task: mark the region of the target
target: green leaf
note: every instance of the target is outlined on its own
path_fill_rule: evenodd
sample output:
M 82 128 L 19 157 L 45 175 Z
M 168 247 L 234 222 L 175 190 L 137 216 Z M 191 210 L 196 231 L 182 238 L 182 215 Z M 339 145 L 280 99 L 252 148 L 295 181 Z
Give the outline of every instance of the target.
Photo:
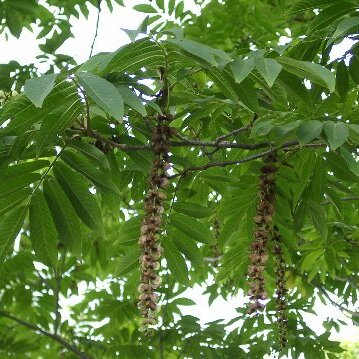
M 312 222 L 314 226 L 323 239 L 326 240 L 328 235 L 328 231 L 327 218 L 325 208 L 321 205 L 312 201 L 305 201 L 310 216 L 312 220 Z
M 347 139 L 349 135 L 349 130 L 346 124 L 342 122 L 327 121 L 326 123 L 325 121 L 323 128 L 326 135 L 329 143 L 332 150 L 334 150 L 341 146 Z
M 19 17 L 16 12 L 15 12 L 11 9 L 9 9 L 3 13 L 5 13 L 5 16 L 6 24 L 12 35 L 16 37 L 17 39 L 20 37 L 23 28 Z
M 175 14 L 175 18 L 181 18 L 182 14 L 183 16 L 184 7 L 184 3 L 185 2 L 181 1 L 176 5 Z
M 194 266 L 198 266 L 203 265 L 203 257 L 200 250 L 197 245 L 197 244 L 194 240 L 183 233 L 177 230 L 171 226 L 168 226 L 167 233 L 169 238 L 173 239 L 175 245 L 180 251 Z
M 234 76 L 236 82 L 240 83 L 241 82 L 252 72 L 255 67 L 255 63 L 253 58 L 248 59 L 244 59 L 238 58 L 230 65 L 231 70 Z
M 195 218 L 202 218 L 210 216 L 213 212 L 207 207 L 202 206 L 196 203 L 186 202 L 179 201 L 181 202 L 176 202 L 176 203 L 173 208 L 176 212 L 182 213 Z
M 102 78 L 96 75 L 86 72 L 77 72 L 76 75 L 81 85 L 89 96 L 93 99 L 97 105 L 116 119 L 118 120 L 122 120 L 124 113 L 124 105 L 123 100 L 119 92 L 113 84 Z
M 38 190 L 33 196 L 30 205 L 29 217 L 30 227 L 30 237 L 33 248 L 37 257 L 45 264 L 56 269 L 57 261 L 57 241 L 58 237 L 55 225 L 52 218 L 51 214 L 44 197 L 41 191 Z
M 169 0 L 168 5 L 168 11 L 169 15 L 172 15 L 173 12 L 175 7 L 176 0 Z
M 314 202 L 321 203 L 324 199 L 324 193 L 327 186 L 328 168 L 327 170 L 326 163 L 323 157 L 319 155 L 316 160 L 314 168 L 315 168 L 315 172 L 313 175 L 309 185 L 303 194 L 303 198 L 314 201 Z
M 227 278 L 230 273 L 235 273 L 235 276 L 244 276 L 246 272 L 248 263 L 248 255 L 251 238 L 250 236 L 243 236 L 242 233 L 235 232 L 230 236 L 236 238 L 236 245 L 227 250 L 224 254 L 221 261 L 222 264 L 216 277 L 217 282 Z
M 36 107 L 41 108 L 46 97 L 52 90 L 54 86 L 57 75 L 55 74 L 49 74 L 36 78 L 28 79 L 25 83 L 24 88 L 24 92 L 26 95 Z
M 356 155 L 351 153 L 343 147 L 341 147 L 340 150 L 341 155 L 345 160 L 347 164 L 349 169 L 356 175 L 359 176 L 359 163 L 355 158 Z
M 218 69 L 214 67 L 208 70 L 207 76 L 212 80 L 222 93 L 230 99 L 237 101 L 238 97 L 235 87 L 236 83 L 232 79 L 227 73 L 223 72 Z M 240 99 L 243 104 L 250 109 L 253 110 L 258 108 L 258 105 L 254 102 L 258 99 L 255 98 L 253 103 L 251 98 L 247 94 L 245 90 L 244 93 Z M 241 87 L 241 84 L 237 85 Z
M 116 233 L 116 238 L 118 243 L 123 244 L 127 244 L 131 243 L 138 242 L 139 234 L 140 232 L 141 220 L 140 216 L 135 216 L 137 217 L 133 217 L 126 221 L 120 223 L 119 229 Z
M 30 188 L 24 188 L 12 193 L 11 194 L 4 197 L 0 202 L 0 216 L 8 212 L 14 208 L 19 206 L 20 205 L 30 196 L 32 192 Z
M 69 146 L 76 149 L 83 154 L 98 166 L 108 169 L 110 169 L 110 165 L 108 160 L 105 154 L 94 145 L 92 144 L 81 141 L 74 141 L 70 143 L 69 142 Z
M 342 212 L 342 202 L 339 196 L 336 191 L 329 187 L 327 187 L 326 190 L 326 195 L 328 199 L 333 206 L 334 211 L 335 209 L 336 214 L 341 221 L 343 219 Z
M 323 249 L 318 249 L 312 252 L 311 252 L 305 256 L 302 262 L 301 266 L 301 270 L 302 272 L 307 271 L 311 271 L 315 266 L 316 262 L 317 262 L 319 257 L 320 257 L 324 254 Z
M 336 89 L 342 101 L 344 101 L 348 92 L 349 86 L 349 73 L 346 65 L 344 61 L 342 61 L 338 63 L 336 75 Z
M 146 116 L 147 114 L 145 107 L 142 102 L 140 98 L 133 93 L 133 91 L 128 88 L 127 87 L 118 85 L 116 87 L 120 93 L 124 101 L 128 106 L 132 108 L 138 112 L 143 116 Z
M 341 180 L 351 182 L 355 182 L 355 183 L 359 180 L 349 168 L 346 161 L 343 161 L 342 157 L 341 157 L 335 152 L 328 152 L 327 154 L 326 152 L 326 157 L 329 169 L 333 172 L 336 177 Z
M 83 106 L 78 96 L 73 103 L 72 103 L 64 109 L 54 112 L 46 117 L 42 122 L 40 130 L 36 137 L 36 147 L 37 155 L 40 156 L 44 148 L 49 145 L 53 146 L 56 142 L 56 136 L 66 130 L 71 125 L 76 121 L 83 111 Z
M 62 162 L 57 162 L 54 166 L 53 170 L 56 178 L 69 199 L 79 218 L 90 228 L 100 233 L 104 238 L 104 232 L 103 228 L 101 211 L 95 198 L 90 192 L 86 179 L 81 175 L 72 170 Z
M 25 187 L 37 181 L 41 178 L 40 174 L 36 173 L 28 173 L 30 174 L 21 175 L 14 177 L 13 177 L 10 182 L 9 179 L 4 179 L 0 180 L 0 198 L 4 197 Z
M 316 120 L 310 120 L 302 123 L 298 128 L 296 132 L 300 144 L 305 144 L 309 142 L 320 135 L 322 131 L 323 125 L 322 123 Z
M 354 54 L 351 58 L 349 64 L 349 71 L 351 75 L 351 76 L 356 84 L 359 84 L 359 58 L 358 56 Z
M 286 70 L 301 78 L 305 78 L 315 83 L 328 88 L 332 93 L 335 89 L 335 79 L 334 75 L 331 71 L 320 65 L 315 63 L 304 61 L 300 61 L 286 57 L 279 57 L 275 59 L 283 66 L 283 68 Z
M 152 161 L 151 160 L 150 156 L 148 156 L 148 153 L 144 153 L 143 151 L 128 151 L 128 155 L 132 160 L 135 168 L 139 171 L 143 172 L 147 174 L 150 169 Z
M 188 216 L 180 213 L 174 213 L 170 219 L 170 223 L 174 226 L 180 231 L 187 235 L 193 239 L 199 242 L 206 243 L 208 244 L 213 243 L 213 235 L 207 226 Z
M 134 247 L 129 248 L 131 249 L 126 249 L 125 255 L 119 258 L 119 262 L 116 267 L 115 271 L 115 275 L 116 277 L 120 277 L 124 275 L 132 270 L 137 266 L 139 266 L 140 251 L 137 245 Z
M 329 6 L 329 5 L 337 3 L 338 0 L 301 0 L 294 5 L 289 9 L 289 13 L 293 13 L 313 9 L 325 7 Z
M 105 191 L 110 191 L 118 194 L 118 190 L 114 183 L 109 175 L 110 171 L 106 175 L 101 171 L 94 166 L 87 158 L 77 153 L 73 152 L 66 150 L 61 153 L 61 159 L 63 160 L 74 169 L 86 177 L 101 189 Z
M 188 276 L 188 270 L 186 262 L 181 253 L 175 246 L 170 238 L 166 237 L 163 241 L 162 244 L 164 248 L 164 256 L 166 260 L 172 275 L 175 276 L 179 283 L 184 285 L 188 285 L 189 281 Z
M 80 258 L 82 251 L 80 224 L 78 217 L 65 194 L 57 182 L 53 180 L 50 181 L 45 181 L 43 187 L 45 198 L 49 207 L 58 233 L 60 242 L 64 244 L 67 249 Z
M 303 201 L 299 203 L 294 213 L 294 228 L 296 232 L 299 232 L 303 227 L 304 226 L 307 213 L 307 207 Z
M 269 87 L 272 87 L 275 81 L 282 69 L 282 65 L 279 64 L 275 59 L 267 58 L 257 58 L 259 59 L 255 59 L 255 62 L 256 68 L 261 75 L 265 80 L 267 83 Z
M 22 94 L 16 96 L 6 103 L 0 115 L 0 124 L 7 120 L 11 119 L 10 123 L 4 128 L 0 130 L 2 135 L 18 135 L 30 129 L 35 124 L 40 121 L 43 121 L 48 115 L 54 111 L 70 107 L 78 100 L 78 96 L 76 86 L 65 81 L 56 84 L 56 85 L 49 95 L 45 99 L 42 108 L 36 108 L 26 96 Z
M 272 125 L 273 119 L 266 121 L 260 121 L 255 123 L 251 131 L 251 137 L 254 138 L 260 136 L 266 136 L 274 127 L 273 123 Z
M 134 10 L 145 13 L 157 13 L 157 10 L 150 5 L 148 4 L 138 4 L 140 5 L 135 5 L 133 8 Z
M 186 298 L 177 298 L 170 303 L 179 306 L 189 306 L 196 305 L 196 301 L 195 303 L 192 299 Z
M 198 57 L 204 60 L 214 66 L 219 66 L 223 67 L 231 60 L 228 54 L 222 50 L 211 47 L 207 45 L 196 42 L 192 40 L 182 39 L 169 39 L 168 42 L 173 44 Z
M 325 9 L 318 14 L 310 24 L 307 32 L 310 34 L 316 31 L 322 30 L 331 25 L 339 18 L 355 9 L 355 5 L 351 2 L 341 1 L 341 2 L 333 5 Z
M 162 10 L 164 10 L 164 0 L 156 0 L 156 5 Z
M 50 161 L 46 160 L 36 160 L 32 161 L 19 163 L 6 167 L 0 175 L 0 178 L 12 178 L 18 176 L 27 174 L 27 173 L 36 171 L 45 167 L 47 167 L 50 165 Z
M 342 36 L 342 35 L 347 34 L 348 31 L 355 27 L 358 27 L 359 25 L 359 18 L 358 16 L 354 16 L 343 20 L 337 25 L 336 30 L 334 33 L 332 37 L 335 39 Z
M 101 73 L 106 74 L 110 72 L 129 73 L 140 70 L 143 66 L 147 69 L 152 68 L 157 68 L 164 65 L 165 61 L 163 52 L 158 44 L 148 38 L 144 38 L 133 42 L 122 47 L 113 53 L 109 55 L 104 59 L 99 67 Z
M 27 212 L 27 207 L 22 207 L 15 209 L 0 219 L 0 271 L 2 267 L 5 259 L 8 254 L 12 251 L 14 244 L 15 239 L 17 236 L 21 228 Z
M 151 22 L 154 18 L 160 17 L 159 15 L 151 16 L 149 15 L 145 17 L 145 18 L 136 29 L 122 29 L 128 36 L 132 42 L 135 42 L 139 34 L 147 34 L 148 30 L 148 26 L 150 25 L 150 20 L 151 18 Z

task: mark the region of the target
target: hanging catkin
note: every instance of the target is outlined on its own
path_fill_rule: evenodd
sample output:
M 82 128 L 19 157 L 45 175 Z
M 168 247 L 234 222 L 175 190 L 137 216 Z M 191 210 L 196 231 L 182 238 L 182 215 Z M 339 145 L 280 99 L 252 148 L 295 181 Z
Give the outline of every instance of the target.
M 265 280 L 264 275 L 265 265 L 268 259 L 267 248 L 267 242 L 271 236 L 272 230 L 271 225 L 274 213 L 275 191 L 275 172 L 278 170 L 275 164 L 277 160 L 274 152 L 264 158 L 264 163 L 261 169 L 259 188 L 259 202 L 257 206 L 257 212 L 254 218 L 255 226 L 251 247 L 251 251 L 249 256 L 250 264 L 248 268 L 248 272 L 250 284 L 249 296 L 251 301 L 247 312 L 251 314 L 264 309 L 264 300 L 267 299 L 267 293 L 265 287 Z
M 157 273 L 160 266 L 160 258 L 163 253 L 163 249 L 158 242 L 162 224 L 162 218 L 164 210 L 164 201 L 166 197 L 164 190 L 168 187 L 169 183 L 167 171 L 170 167 L 169 162 L 169 158 L 170 138 L 173 130 L 167 125 L 171 118 L 167 116 L 158 116 L 157 120 L 157 124 L 153 131 L 152 146 L 154 157 L 149 178 L 149 188 L 144 201 L 145 216 L 141 224 L 141 235 L 139 241 L 141 252 L 140 260 L 141 268 L 141 276 L 139 288 L 140 294 L 138 304 L 142 317 L 142 325 L 140 329 L 146 336 L 153 334 L 153 327 L 157 322 L 158 306 L 157 304 L 159 297 L 156 291 L 159 287 L 161 283 L 161 278 Z
M 283 257 L 283 253 L 281 237 L 277 226 L 274 226 L 272 239 L 273 243 L 273 251 L 275 258 L 276 289 L 276 300 L 277 308 L 276 313 L 278 326 L 279 346 L 281 351 L 285 349 L 287 342 L 287 318 L 286 313 L 287 303 L 286 298 L 287 290 L 285 284 L 285 262 Z

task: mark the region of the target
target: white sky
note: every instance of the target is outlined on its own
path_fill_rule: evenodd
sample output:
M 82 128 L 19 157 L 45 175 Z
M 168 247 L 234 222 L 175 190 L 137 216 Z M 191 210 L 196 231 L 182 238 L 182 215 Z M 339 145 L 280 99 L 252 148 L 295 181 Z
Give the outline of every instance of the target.
M 124 8 L 116 5 L 113 14 L 109 11 L 103 1 L 98 34 L 93 53 L 113 51 L 129 41 L 128 37 L 120 28 L 136 29 L 144 18 L 144 14 L 134 11 L 128 7 Z M 183 307 L 183 314 L 189 314 L 199 317 L 202 324 L 219 319 L 231 319 L 236 316 L 235 308 L 243 303 L 243 297 L 239 296 L 228 301 L 218 298 L 209 308 L 208 301 L 209 295 L 202 295 L 203 289 L 197 285 L 195 287 L 186 291 L 184 295 L 194 300 L 197 304 L 190 307 Z M 80 63 L 88 59 L 91 45 L 94 34 L 97 14 L 97 10 L 91 6 L 89 20 L 82 17 L 79 21 L 73 17 L 72 21 L 74 38 L 68 39 L 58 52 L 71 55 Z M 6 63 L 13 59 L 24 65 L 33 62 L 36 56 L 41 53 L 38 47 L 38 42 L 32 32 L 24 30 L 19 40 L 12 37 L 6 42 L 4 36 L 0 34 L 0 63 Z M 319 316 L 307 315 L 308 325 L 319 334 L 323 332 L 320 322 L 328 317 L 338 318 L 348 322 L 347 318 L 336 308 L 330 305 L 326 307 L 319 302 L 315 309 Z M 341 340 L 359 340 L 359 328 L 352 325 L 345 327 L 339 333 L 333 333 L 332 337 Z M 341 45 L 337 45 L 332 54 L 332 58 L 339 57 L 349 46 L 351 42 L 346 39 Z M 185 7 L 198 10 L 191 0 L 185 0 Z M 142 2 L 137 0 L 124 1 L 127 6 Z

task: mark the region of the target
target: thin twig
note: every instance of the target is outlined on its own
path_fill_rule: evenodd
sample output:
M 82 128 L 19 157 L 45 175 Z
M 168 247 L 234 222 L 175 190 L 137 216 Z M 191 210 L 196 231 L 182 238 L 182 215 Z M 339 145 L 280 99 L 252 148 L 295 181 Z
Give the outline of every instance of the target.
M 215 160 L 213 156 L 207 149 L 205 146 L 201 146 L 200 148 L 204 155 L 207 156 L 210 161 L 214 161 Z M 195 134 L 195 139 L 198 140 L 197 134 L 196 136 Z M 201 125 L 201 129 L 202 131 L 202 127 Z M 193 129 L 192 132 L 193 133 L 194 133 Z
M 71 79 L 73 81 L 77 88 L 80 92 L 85 102 L 85 108 L 86 122 L 86 126 L 84 125 L 86 128 L 84 131 L 92 132 L 91 124 L 90 107 L 90 105 L 87 96 L 87 95 L 84 90 L 73 76 Z
M 0 311 L 0 316 L 10 319 L 34 331 L 42 334 L 56 341 L 64 347 L 73 353 L 77 355 L 78 358 L 83 359 L 90 359 L 90 356 L 82 352 L 82 351 L 72 344 L 68 342 L 62 337 L 56 334 L 53 334 L 46 331 L 35 325 L 13 316 L 8 313 L 4 311 Z
M 348 197 L 344 197 L 340 198 L 340 200 L 345 202 L 348 201 L 355 201 L 359 200 L 359 196 L 350 196 Z M 325 201 L 320 204 L 324 205 L 327 205 L 332 203 L 332 202 L 328 200 L 329 201 Z
M 151 150 L 151 145 L 141 145 L 137 146 L 118 143 L 110 139 L 103 137 L 95 132 L 91 130 L 92 131 L 87 131 L 87 134 L 91 137 L 115 147 L 125 151 L 130 150 Z
M 101 0 L 98 0 L 97 10 L 98 8 L 97 19 L 96 24 L 95 33 L 91 47 L 89 58 L 92 56 L 95 43 L 98 33 L 99 23 L 100 19 L 101 7 Z
M 247 131 L 252 128 L 252 124 L 251 124 L 244 126 L 240 128 L 234 130 L 228 133 L 218 137 L 217 138 L 214 142 L 217 143 L 219 143 L 230 137 L 234 136 L 239 133 Z
M 351 239 L 344 236 L 345 241 L 350 244 L 354 246 L 359 247 L 359 244 L 354 241 Z
M 53 167 L 56 162 L 59 158 L 61 154 L 64 150 L 66 146 L 64 146 L 55 157 L 55 158 L 50 164 L 46 170 L 41 177 L 38 183 L 34 188 L 32 193 L 29 199 L 28 204 L 29 204 L 33 196 L 36 192 L 50 171 Z

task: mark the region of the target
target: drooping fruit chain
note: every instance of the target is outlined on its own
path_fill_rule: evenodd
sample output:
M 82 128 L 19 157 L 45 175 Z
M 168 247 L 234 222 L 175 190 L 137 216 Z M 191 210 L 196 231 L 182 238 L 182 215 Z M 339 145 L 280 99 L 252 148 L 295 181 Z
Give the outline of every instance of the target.
M 274 226 L 272 242 L 273 241 L 274 248 L 273 246 L 273 252 L 275 256 L 275 263 L 276 285 L 276 300 L 277 308 L 276 313 L 278 326 L 279 340 L 279 344 L 280 350 L 286 349 L 287 341 L 287 322 L 288 322 L 286 314 L 287 304 L 286 296 L 288 291 L 285 284 L 285 262 L 283 256 L 283 252 L 280 233 L 277 227 L 278 226 Z
M 268 259 L 267 249 L 266 246 L 272 232 L 272 221 L 274 213 L 275 193 L 275 175 L 277 168 L 275 164 L 277 160 L 275 152 L 264 158 L 264 163 L 261 169 L 259 188 L 259 201 L 257 207 L 257 212 L 254 218 L 255 225 L 249 258 L 251 263 L 248 268 L 248 272 L 250 284 L 249 296 L 251 301 L 249 305 L 248 312 L 250 314 L 263 310 L 265 305 L 263 301 L 267 299 L 267 293 L 265 287 L 265 280 L 264 275 L 265 265 Z
M 163 253 L 163 249 L 158 242 L 162 224 L 162 218 L 164 210 L 164 201 L 166 197 L 164 190 L 168 187 L 169 183 L 167 171 L 170 167 L 169 162 L 169 156 L 170 140 L 173 130 L 169 127 L 168 122 L 173 118 L 166 116 L 158 116 L 157 120 L 157 124 L 153 131 L 152 139 L 153 143 L 152 147 L 154 155 L 149 180 L 149 188 L 144 201 L 145 216 L 141 224 L 141 235 L 139 241 L 141 252 L 140 260 L 141 270 L 141 282 L 138 289 L 140 293 L 138 304 L 142 317 L 142 324 L 140 328 L 147 337 L 153 333 L 153 326 L 157 324 L 158 304 L 159 295 L 155 292 L 159 287 L 161 283 L 161 278 L 157 273 L 160 267 L 160 258 Z

